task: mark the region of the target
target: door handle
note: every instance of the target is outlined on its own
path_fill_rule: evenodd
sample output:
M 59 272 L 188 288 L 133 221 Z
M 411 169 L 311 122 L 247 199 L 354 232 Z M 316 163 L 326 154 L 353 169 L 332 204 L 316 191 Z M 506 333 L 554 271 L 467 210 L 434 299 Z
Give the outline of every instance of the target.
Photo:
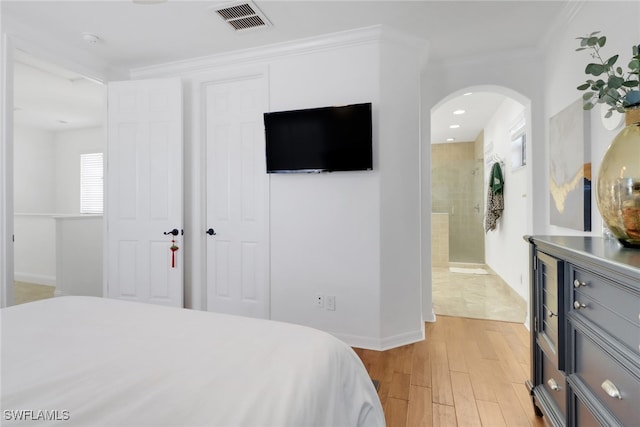
M 175 228 L 168 232 L 165 232 L 162 234 L 166 235 L 170 235 L 177 236 L 179 234 L 179 230 Z
M 211 235 L 209 236 L 213 236 L 217 234 L 214 230 L 213 228 L 209 228 L 206 232 L 206 234 Z

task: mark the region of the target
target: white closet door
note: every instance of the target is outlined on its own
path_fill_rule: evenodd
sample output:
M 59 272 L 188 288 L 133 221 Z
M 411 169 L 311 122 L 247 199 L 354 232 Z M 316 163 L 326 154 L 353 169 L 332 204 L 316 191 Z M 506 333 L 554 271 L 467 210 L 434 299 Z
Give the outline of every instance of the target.
M 128 81 L 110 83 L 108 89 L 108 138 L 106 162 L 106 205 L 105 218 L 107 225 L 106 271 L 107 293 L 108 297 L 183 307 L 183 237 L 181 233 L 183 225 L 182 88 L 180 79 Z M 179 249 L 172 252 L 172 243 Z M 167 234 L 175 229 L 177 234 Z
M 268 177 L 266 173 L 263 114 L 266 110 L 266 86 L 264 77 L 232 81 L 211 82 L 204 85 L 206 164 L 206 227 L 216 232 L 207 236 L 206 255 L 207 287 L 207 308 L 212 311 L 263 318 L 269 318 L 268 188 Z

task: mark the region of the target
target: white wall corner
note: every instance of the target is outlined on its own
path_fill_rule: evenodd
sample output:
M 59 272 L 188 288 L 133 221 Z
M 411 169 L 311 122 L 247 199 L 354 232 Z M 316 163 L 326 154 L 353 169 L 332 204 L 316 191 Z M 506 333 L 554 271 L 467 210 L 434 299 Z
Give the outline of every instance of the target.
M 368 337 L 352 335 L 334 332 L 329 333 L 352 347 L 378 351 L 384 351 L 402 346 L 411 344 L 425 340 L 425 332 L 424 323 L 422 323 L 422 327 L 418 330 L 411 331 L 393 336 L 381 338 Z

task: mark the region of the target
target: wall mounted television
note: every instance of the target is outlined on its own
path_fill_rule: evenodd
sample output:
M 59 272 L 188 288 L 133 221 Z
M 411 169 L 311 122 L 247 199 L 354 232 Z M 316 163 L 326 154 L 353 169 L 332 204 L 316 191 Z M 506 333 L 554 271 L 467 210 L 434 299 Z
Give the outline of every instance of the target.
M 266 145 L 266 164 L 268 173 L 296 173 L 372 170 L 372 103 L 362 103 L 349 105 L 264 113 L 264 118 Z

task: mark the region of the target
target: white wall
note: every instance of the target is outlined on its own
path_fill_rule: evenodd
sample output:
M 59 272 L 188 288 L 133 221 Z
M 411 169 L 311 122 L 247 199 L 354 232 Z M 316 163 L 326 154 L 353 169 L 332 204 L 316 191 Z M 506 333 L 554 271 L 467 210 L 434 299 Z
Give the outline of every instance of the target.
M 396 44 L 382 45 L 372 43 L 275 61 L 270 66 L 272 111 L 359 102 L 374 102 L 374 171 L 348 172 L 314 175 L 271 175 L 271 259 L 272 315 L 274 319 L 306 324 L 330 331 L 354 344 L 375 348 L 387 347 L 399 341 L 415 340 L 421 329 L 419 241 L 419 185 L 418 68 L 416 52 Z M 336 312 L 314 309 L 312 302 L 316 293 L 336 296 Z
M 353 341 L 380 337 L 380 197 L 379 120 L 374 123 L 374 171 L 368 171 L 313 174 L 270 175 L 271 233 L 271 310 L 273 319 L 313 326 L 348 337 Z M 277 59 L 270 63 L 270 110 L 275 111 L 365 102 L 373 102 L 373 117 L 379 117 L 379 56 L 377 44 L 372 43 L 363 46 L 349 47 Z M 336 296 L 336 311 L 317 309 L 312 305 L 316 293 Z
M 56 226 L 56 296 L 67 295 L 96 296 L 103 296 L 103 215 L 92 215 L 70 216 L 59 216 L 55 218 Z
M 431 316 L 430 310 L 423 317 L 421 300 L 423 283 L 421 272 L 421 262 L 424 258 L 421 248 L 421 217 L 420 108 L 420 80 L 419 69 L 422 58 L 420 49 L 424 49 L 424 42 L 418 42 L 418 46 L 383 40 L 380 59 L 380 77 L 379 144 L 381 228 L 380 250 L 381 264 L 381 312 L 382 336 L 387 342 L 385 348 L 415 339 L 415 325 L 422 326 L 422 320 Z
M 507 97 L 484 128 L 485 158 L 489 157 L 493 154 L 504 160 L 502 170 L 505 183 L 504 190 L 504 210 L 495 230 L 487 232 L 485 238 L 485 246 L 489 249 L 486 254 L 486 263 L 513 288 L 524 300 L 528 299 L 528 276 L 526 272 L 528 268 L 528 247 L 522 238 L 527 232 L 527 180 L 528 176 L 527 171 L 530 165 L 515 169 L 511 168 L 511 137 L 510 130 L 525 113 L 525 106 Z M 484 190 L 488 189 L 488 177 L 491 171 L 489 165 L 485 169 Z M 487 146 L 493 147 L 491 152 L 487 152 Z
M 374 170 L 311 175 L 270 175 L 271 233 L 271 310 L 273 319 L 308 325 L 331 332 L 353 345 L 379 349 L 414 341 L 422 336 L 420 297 L 419 187 L 418 60 L 415 50 L 398 43 L 380 44 L 378 40 L 276 59 L 269 63 L 270 107 L 272 111 L 372 101 L 374 122 Z M 313 302 L 316 294 L 336 296 L 336 311 L 315 308 Z
M 14 280 L 51 286 L 55 286 L 56 280 L 56 244 L 55 223 L 52 214 L 18 214 L 14 215 L 14 276 Z
M 23 126 L 16 126 L 14 144 L 14 211 L 20 213 L 80 214 L 80 193 L 80 155 L 84 153 L 103 152 L 103 131 L 100 127 L 63 131 L 49 131 Z
M 15 126 L 14 134 L 14 211 L 20 213 L 54 213 L 56 204 L 55 167 L 55 154 L 56 150 L 54 134 L 48 131 L 21 126 Z
M 56 167 L 55 176 L 55 200 L 56 214 L 80 214 L 80 154 L 104 152 L 104 130 L 100 127 L 81 129 L 55 132 L 54 138 L 55 142 L 55 163 Z
M 14 218 L 14 272 L 16 280 L 47 285 L 55 285 L 56 266 L 55 259 L 55 225 L 52 215 L 55 211 L 56 202 L 55 197 L 55 152 L 54 133 L 47 131 L 17 125 L 14 130 L 14 207 L 16 214 Z
M 80 176 L 80 153 L 101 152 L 103 136 L 101 128 L 93 128 L 55 132 L 23 126 L 16 126 L 14 144 L 14 207 L 16 214 L 14 220 L 14 272 L 16 280 L 47 285 L 56 285 L 57 268 L 56 253 L 56 227 L 54 216 L 62 214 L 79 214 Z M 98 247 L 97 256 L 101 257 L 101 234 L 84 234 L 88 247 Z M 100 275 L 102 269 L 95 270 Z

